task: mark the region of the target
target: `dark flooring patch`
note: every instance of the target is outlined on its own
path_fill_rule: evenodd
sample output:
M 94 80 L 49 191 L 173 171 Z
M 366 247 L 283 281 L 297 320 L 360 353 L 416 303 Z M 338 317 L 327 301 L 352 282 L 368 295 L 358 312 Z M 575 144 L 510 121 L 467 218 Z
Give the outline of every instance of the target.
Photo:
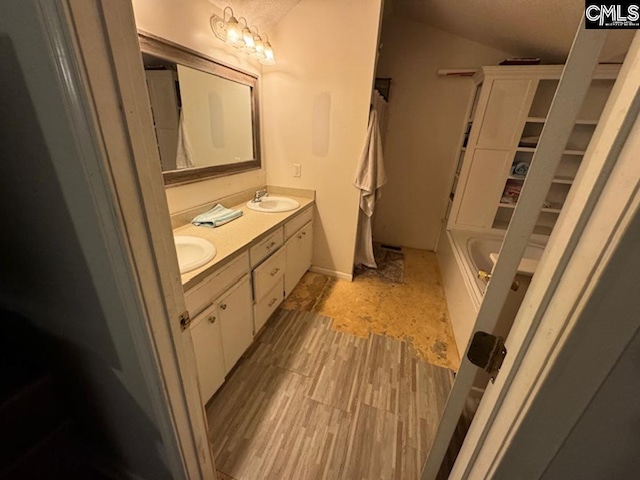
M 356 266 L 354 272 L 354 277 L 375 278 L 385 283 L 398 284 L 402 284 L 404 277 L 404 255 L 402 251 L 386 248 L 379 244 L 374 244 L 374 256 L 378 269 L 371 268 L 361 265 Z

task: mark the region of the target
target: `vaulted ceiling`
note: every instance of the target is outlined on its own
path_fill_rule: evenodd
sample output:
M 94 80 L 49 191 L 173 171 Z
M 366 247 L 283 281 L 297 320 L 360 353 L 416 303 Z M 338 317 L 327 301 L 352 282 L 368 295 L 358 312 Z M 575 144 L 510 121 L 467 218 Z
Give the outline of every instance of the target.
M 385 0 L 385 15 L 400 15 L 428 25 L 519 56 L 541 57 L 544 63 L 560 63 L 564 62 L 570 49 L 576 30 L 584 11 L 584 0 Z M 601 61 L 616 61 L 621 60 L 633 34 L 633 31 L 617 31 L 611 34 Z

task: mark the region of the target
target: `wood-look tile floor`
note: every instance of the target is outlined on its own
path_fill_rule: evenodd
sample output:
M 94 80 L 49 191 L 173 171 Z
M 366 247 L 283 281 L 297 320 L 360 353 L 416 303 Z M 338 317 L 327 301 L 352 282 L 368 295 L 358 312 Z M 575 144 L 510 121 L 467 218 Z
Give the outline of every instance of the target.
M 288 311 L 280 309 L 272 318 L 207 408 L 207 412 L 217 468 L 227 480 L 295 479 L 300 480 L 329 479 L 361 480 L 380 479 L 417 480 L 431 443 L 452 382 L 452 373 L 447 369 L 431 365 L 419 357 L 408 343 L 394 338 L 372 334 L 367 339 L 332 329 L 330 318 L 311 312 Z
M 283 303 L 284 309 L 312 311 L 335 319 L 332 328 L 363 337 L 375 334 L 388 336 L 409 342 L 421 357 L 433 364 L 457 371 L 460 362 L 450 321 L 438 263 L 434 252 L 402 247 L 405 260 L 404 276 L 401 284 L 388 283 L 374 276 L 364 275 L 356 276 L 352 282 L 328 277 L 314 272 L 307 272 L 300 282 Z

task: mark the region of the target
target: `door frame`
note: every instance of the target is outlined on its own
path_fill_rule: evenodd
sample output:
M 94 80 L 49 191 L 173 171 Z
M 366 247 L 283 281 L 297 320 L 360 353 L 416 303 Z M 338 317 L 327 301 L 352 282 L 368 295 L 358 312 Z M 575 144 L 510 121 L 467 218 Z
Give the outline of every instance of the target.
M 163 453 L 175 479 L 217 479 L 207 429 L 205 412 L 200 400 L 193 349 L 189 332 L 181 329 L 179 317 L 186 309 L 158 154 L 140 54 L 133 10 L 130 0 L 34 0 L 41 14 L 42 31 L 48 42 L 59 80 L 59 87 L 66 100 L 68 115 L 75 127 L 74 132 L 82 163 L 81 168 L 91 192 L 113 267 L 117 272 L 122 301 L 128 313 L 130 332 L 149 390 L 156 424 L 162 439 Z M 74 199 L 73 190 L 64 191 L 72 208 Z
M 129 297 L 129 308 L 137 314 L 142 307 L 141 323 L 131 328 L 140 355 L 146 358 L 143 367 L 150 375 L 161 379 L 154 405 L 160 425 L 166 453 L 178 478 L 216 478 L 207 436 L 206 422 L 195 375 L 195 362 L 189 336 L 181 332 L 177 319 L 185 307 L 158 155 L 153 134 L 148 101 L 138 50 L 136 28 L 129 0 L 37 0 L 44 18 L 48 23 L 47 33 L 67 90 L 70 113 L 79 127 L 76 133 L 87 154 L 83 158 L 87 172 L 95 172 L 92 178 L 96 207 L 105 214 L 102 220 L 111 254 L 120 262 L 123 289 L 135 284 L 136 290 Z M 476 435 L 480 442 L 472 448 L 466 441 L 456 466 L 482 467 L 493 454 L 493 460 L 500 459 L 499 453 L 484 449 L 492 426 L 511 429 L 518 419 L 499 416 L 498 394 L 516 389 L 517 374 L 531 374 L 524 371 L 527 346 L 523 341 L 519 356 L 508 356 L 494 389 L 495 401 L 482 403 L 477 415 L 487 419 L 484 423 L 474 422 L 470 434 Z M 609 236 L 609 248 L 620 234 L 628 209 L 615 218 L 611 214 L 591 218 L 588 226 L 595 229 L 614 224 Z M 592 183 L 602 185 L 608 176 L 602 165 Z M 543 287 L 540 280 L 527 294 L 528 301 Z M 552 364 L 553 356 L 548 356 L 550 363 L 537 365 L 540 374 Z M 556 270 L 548 253 L 546 265 L 552 275 Z M 623 196 L 619 189 L 612 192 L 620 203 Z M 565 220 L 570 219 L 573 208 L 562 213 Z M 602 262 L 608 259 L 607 250 L 597 259 Z M 557 296 L 563 291 L 558 284 Z M 564 331 L 559 328 L 557 339 Z M 548 251 L 563 253 L 553 248 Z M 513 408 L 523 405 L 512 403 Z
M 517 204 L 499 252 L 499 260 L 494 267 L 490 281 L 475 319 L 472 331 L 494 333 L 501 312 L 517 272 L 518 266 L 533 233 L 534 227 L 573 129 L 597 66 L 599 55 L 608 34 L 602 30 L 585 30 L 583 18 L 578 26 L 571 50 L 562 74 Z M 437 476 L 473 385 L 478 369 L 466 357 L 472 341 L 472 336 L 463 353 L 460 366 L 443 412 L 429 453 L 422 472 L 422 480 L 434 480 Z M 575 245 L 575 240 L 581 233 L 581 228 L 569 231 L 569 237 L 574 240 L 559 248 L 547 248 L 540 261 L 538 269 L 547 262 L 551 250 L 564 261 L 569 258 Z M 531 312 L 544 311 L 544 301 L 547 297 L 542 296 L 539 303 L 531 305 Z M 585 191 L 585 186 L 575 181 L 573 189 L 584 191 L 588 199 L 593 197 L 591 190 Z M 561 261 L 553 265 L 555 279 L 560 275 L 565 264 Z M 557 236 L 558 225 L 566 217 L 565 206 L 552 236 Z M 507 345 L 507 360 L 519 351 Z M 526 295 L 531 296 L 536 287 L 531 284 Z M 499 387 L 488 384 L 486 392 Z M 532 332 L 537 324 L 531 324 Z

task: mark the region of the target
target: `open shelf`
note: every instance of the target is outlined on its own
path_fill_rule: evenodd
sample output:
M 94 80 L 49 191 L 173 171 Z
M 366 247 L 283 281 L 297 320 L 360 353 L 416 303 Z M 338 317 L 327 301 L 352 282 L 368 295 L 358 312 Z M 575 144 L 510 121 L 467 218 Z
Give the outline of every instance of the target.
M 583 156 L 586 152 L 586 150 L 565 150 L 562 154 L 569 155 L 576 155 Z M 527 152 L 534 153 L 536 149 L 535 147 L 518 147 L 517 146 L 516 151 L 523 152 Z
M 594 125 L 594 126 L 598 124 L 598 120 L 581 119 L 577 119 L 575 123 L 577 125 Z M 545 118 L 547 117 L 527 117 L 525 122 L 532 123 L 545 123 L 547 119 Z
M 551 213 L 555 213 L 559 214 L 561 210 L 561 208 L 557 207 L 544 207 L 540 210 L 543 212 Z M 499 203 L 499 208 L 504 208 L 515 209 L 516 205 L 517 204 L 513 204 Z
M 574 179 L 571 177 L 566 177 L 556 176 L 552 181 L 552 183 L 563 184 L 569 185 L 573 184 Z M 524 176 L 520 176 L 508 175 L 507 179 L 510 180 L 520 181 L 524 181 L 526 177 Z

